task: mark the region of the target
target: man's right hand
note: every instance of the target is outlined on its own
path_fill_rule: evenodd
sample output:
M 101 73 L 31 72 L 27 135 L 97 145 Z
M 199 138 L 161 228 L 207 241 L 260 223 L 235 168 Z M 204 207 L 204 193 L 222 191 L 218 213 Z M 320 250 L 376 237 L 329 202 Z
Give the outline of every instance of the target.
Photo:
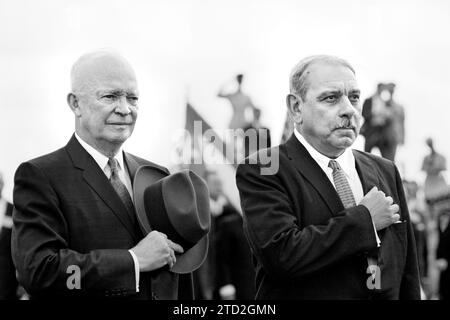
M 399 211 L 399 207 L 397 204 L 393 204 L 393 200 L 392 197 L 386 195 L 376 187 L 373 187 L 363 198 L 359 204 L 364 205 L 369 211 L 371 215 L 374 224 L 377 231 L 385 228 L 396 222 L 400 219 Z
M 155 270 L 167 265 L 172 268 L 176 261 L 175 253 L 183 253 L 184 251 L 181 246 L 173 242 L 163 233 L 156 231 L 151 231 L 148 235 L 139 242 L 136 246 L 131 249 L 138 259 L 139 267 L 140 271 L 143 272 Z

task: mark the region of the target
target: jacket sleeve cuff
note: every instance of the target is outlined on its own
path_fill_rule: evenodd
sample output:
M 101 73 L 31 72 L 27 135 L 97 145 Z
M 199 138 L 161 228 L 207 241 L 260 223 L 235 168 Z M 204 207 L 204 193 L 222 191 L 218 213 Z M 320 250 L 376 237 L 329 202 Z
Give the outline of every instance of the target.
M 129 250 L 130 253 L 134 262 L 135 271 L 136 287 L 136 292 L 139 292 L 139 285 L 140 273 L 139 264 L 138 260 L 136 256 L 132 250 Z

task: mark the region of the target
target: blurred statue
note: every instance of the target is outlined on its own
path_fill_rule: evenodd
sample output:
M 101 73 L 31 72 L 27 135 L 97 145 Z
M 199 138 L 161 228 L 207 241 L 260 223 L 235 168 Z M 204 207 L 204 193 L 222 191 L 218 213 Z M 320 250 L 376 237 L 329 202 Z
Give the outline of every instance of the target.
M 218 96 L 222 98 L 227 98 L 230 102 L 233 109 L 233 114 L 229 126 L 230 129 L 243 129 L 252 123 L 254 116 L 253 112 L 255 108 L 249 96 L 242 92 L 242 88 L 243 74 L 239 74 L 236 76 L 237 88 L 233 93 L 226 92 L 223 87 L 219 90 Z
M 261 113 L 261 109 L 254 107 L 254 117 L 252 123 L 244 129 L 245 133 L 244 140 L 244 156 L 247 157 L 258 150 L 271 147 L 271 140 L 270 129 L 262 125 L 260 121 Z
M 396 85 L 393 83 L 378 83 L 376 92 L 369 98 L 364 101 L 362 114 L 365 120 L 360 132 L 366 139 L 364 148 L 366 152 L 370 152 L 374 147 L 378 147 L 382 156 L 390 160 L 394 161 L 398 144 L 404 144 L 405 133 L 404 124 L 404 108 L 393 99 Z

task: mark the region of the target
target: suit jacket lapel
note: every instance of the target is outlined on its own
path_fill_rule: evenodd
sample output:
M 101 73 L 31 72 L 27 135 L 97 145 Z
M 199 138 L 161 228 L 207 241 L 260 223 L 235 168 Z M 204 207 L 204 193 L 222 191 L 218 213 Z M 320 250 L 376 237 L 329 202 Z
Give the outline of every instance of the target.
M 139 167 L 139 163 L 135 160 L 133 156 L 132 156 L 128 153 L 124 152 L 124 160 L 125 164 L 127 167 L 131 182 L 131 185 L 133 185 L 136 172 Z
M 363 191 L 364 195 L 368 192 L 375 186 L 379 187 L 380 184 L 376 169 L 374 169 L 373 165 L 364 154 L 356 150 L 352 150 L 355 158 L 356 166 L 357 171 L 363 187 Z
M 79 143 L 73 135 L 66 147 L 68 152 L 71 157 L 75 167 L 79 169 L 83 170 L 83 177 L 85 180 L 97 194 L 111 210 L 114 215 L 118 218 L 123 225 L 129 232 L 133 239 L 138 240 L 134 230 L 133 224 L 125 206 L 103 172 L 89 154 Z
M 333 215 L 337 215 L 341 211 L 345 209 L 335 189 L 324 172 L 316 162 L 310 155 L 306 149 L 297 139 L 293 134 L 290 139 L 286 143 L 286 147 L 289 159 L 291 160 L 293 164 L 298 170 L 314 187 L 327 205 Z
M 361 152 L 353 149 L 353 153 L 355 157 L 356 167 L 359 176 L 363 187 L 363 191 L 364 195 L 368 193 L 375 185 L 380 190 L 381 183 L 379 177 L 377 170 L 373 167 L 373 162 L 366 156 Z M 380 241 L 382 242 L 387 228 L 377 231 Z

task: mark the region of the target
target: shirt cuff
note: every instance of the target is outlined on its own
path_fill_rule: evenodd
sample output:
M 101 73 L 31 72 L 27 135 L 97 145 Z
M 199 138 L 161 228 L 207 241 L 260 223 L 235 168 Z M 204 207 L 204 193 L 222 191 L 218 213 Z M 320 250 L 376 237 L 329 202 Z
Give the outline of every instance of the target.
M 379 237 L 374 223 L 373 224 L 373 220 L 372 222 L 376 238 L 377 244 L 378 249 L 381 245 L 381 241 Z
M 139 264 L 138 260 L 136 256 L 132 250 L 128 250 L 130 253 L 134 262 L 135 270 L 136 289 L 136 292 L 139 292 L 139 283 L 140 273 Z

